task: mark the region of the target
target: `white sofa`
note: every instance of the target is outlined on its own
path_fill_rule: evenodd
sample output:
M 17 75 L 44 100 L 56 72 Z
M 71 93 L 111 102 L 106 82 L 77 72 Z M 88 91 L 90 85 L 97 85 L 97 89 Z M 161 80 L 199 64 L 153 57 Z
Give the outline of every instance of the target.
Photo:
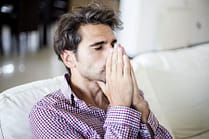
M 145 97 L 148 101 L 152 110 L 158 118 L 161 124 L 163 124 L 173 135 L 176 139 L 180 138 L 203 139 L 209 138 L 209 109 L 208 111 L 209 102 L 209 44 L 207 44 L 188 48 L 184 48 L 175 50 L 171 50 L 159 52 L 151 52 L 142 54 L 136 57 L 131 61 L 134 68 L 140 88 L 144 91 Z M 63 85 L 64 76 L 58 76 L 51 79 L 42 80 L 15 87 L 5 91 L 0 94 L 0 139 L 31 139 L 31 132 L 28 121 L 28 115 L 31 108 L 34 103 L 50 92 L 59 88 Z

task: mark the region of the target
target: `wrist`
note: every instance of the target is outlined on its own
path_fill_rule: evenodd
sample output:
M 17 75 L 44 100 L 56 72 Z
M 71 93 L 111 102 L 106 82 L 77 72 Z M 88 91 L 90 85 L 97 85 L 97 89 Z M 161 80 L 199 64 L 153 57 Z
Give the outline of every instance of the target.
M 110 101 L 110 106 L 118 106 L 131 107 L 131 103 L 130 103 L 126 102 L 128 103 L 122 102 L 113 102 L 111 103 Z
M 147 124 L 148 124 L 148 120 L 150 112 L 149 108 L 147 111 L 142 113 L 141 115 L 141 119 L 142 123 Z
M 139 103 L 140 104 L 132 105 L 132 108 L 141 113 L 141 120 L 144 124 L 148 123 L 148 119 L 150 112 L 150 111 L 149 107 L 141 107 L 143 106 Z

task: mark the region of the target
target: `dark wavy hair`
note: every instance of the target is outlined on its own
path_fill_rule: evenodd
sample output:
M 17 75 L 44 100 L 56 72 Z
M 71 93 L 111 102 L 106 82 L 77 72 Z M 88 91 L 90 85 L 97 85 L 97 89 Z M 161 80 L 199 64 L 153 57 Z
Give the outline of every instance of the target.
M 54 49 L 57 55 L 59 60 L 62 60 L 60 55 L 62 54 L 64 50 L 69 50 L 74 52 L 75 53 L 77 52 L 77 48 L 79 43 L 80 43 L 82 38 L 78 31 L 80 27 L 80 26 L 90 24 L 104 24 L 109 26 L 114 31 L 115 31 L 122 28 L 122 23 L 118 15 L 114 10 L 108 8 L 103 5 L 97 3 L 93 3 L 86 6 L 78 7 L 70 13 L 64 14 L 60 19 L 58 22 L 57 27 L 54 38 Z

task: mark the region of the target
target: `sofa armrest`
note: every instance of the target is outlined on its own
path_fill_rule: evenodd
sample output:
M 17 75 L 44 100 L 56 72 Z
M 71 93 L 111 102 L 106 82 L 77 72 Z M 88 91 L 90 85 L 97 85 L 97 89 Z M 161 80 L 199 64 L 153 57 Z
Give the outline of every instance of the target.
M 58 89 L 64 85 L 64 76 L 57 76 L 57 77 L 49 79 L 37 81 L 18 86 L 10 89 L 6 90 L 0 94 L 0 134 L 2 138 L 17 139 L 31 139 L 32 137 L 28 119 L 29 113 L 33 105 L 44 96 L 51 92 L 58 90 Z

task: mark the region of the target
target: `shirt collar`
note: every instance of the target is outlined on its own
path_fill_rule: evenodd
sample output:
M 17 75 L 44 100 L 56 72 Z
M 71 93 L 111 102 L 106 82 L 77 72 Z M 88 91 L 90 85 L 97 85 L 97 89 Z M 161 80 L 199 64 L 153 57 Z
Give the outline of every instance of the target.
M 64 86 L 61 90 L 62 90 L 62 92 L 67 99 L 71 100 L 72 99 L 71 95 L 73 95 L 74 101 L 78 101 L 79 99 L 78 98 L 72 90 L 69 83 L 70 81 L 69 82 L 70 78 L 70 76 L 67 72 L 64 76 L 64 83 L 65 81 Z

